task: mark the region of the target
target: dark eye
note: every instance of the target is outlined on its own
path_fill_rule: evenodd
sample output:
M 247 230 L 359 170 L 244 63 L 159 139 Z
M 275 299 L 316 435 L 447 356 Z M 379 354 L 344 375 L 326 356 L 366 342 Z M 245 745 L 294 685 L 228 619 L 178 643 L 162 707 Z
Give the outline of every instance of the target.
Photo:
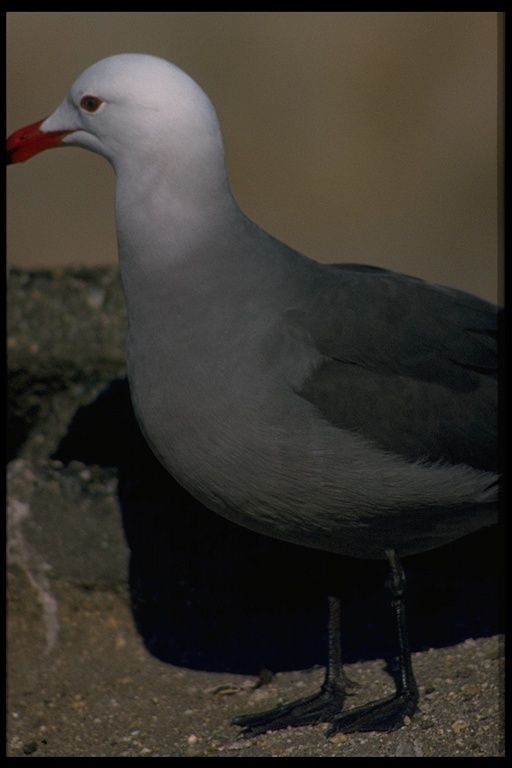
M 80 104 L 81 108 L 90 113 L 97 112 L 100 107 L 102 106 L 103 102 L 102 100 L 94 96 L 86 95 L 81 98 Z

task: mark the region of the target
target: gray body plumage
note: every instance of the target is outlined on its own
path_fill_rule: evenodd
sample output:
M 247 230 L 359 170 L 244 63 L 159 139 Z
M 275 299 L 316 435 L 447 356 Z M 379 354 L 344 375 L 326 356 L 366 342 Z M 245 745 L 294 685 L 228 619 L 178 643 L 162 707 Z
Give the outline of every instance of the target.
M 353 556 L 379 558 L 391 547 L 405 555 L 433 548 L 495 521 L 496 488 L 492 462 L 496 441 L 496 388 L 492 327 L 496 323 L 494 308 L 471 296 L 384 271 L 318 265 L 274 241 L 234 210 L 229 232 L 237 247 L 230 247 L 228 238 L 211 230 L 205 247 L 170 269 L 169 279 L 150 277 L 142 293 L 152 298 L 130 321 L 129 378 L 136 411 L 149 444 L 167 469 L 204 504 L 241 525 L 288 541 Z M 139 296 L 141 286 L 137 279 L 132 290 Z M 124 282 L 130 307 L 130 283 Z M 152 338 L 150 349 L 140 340 Z

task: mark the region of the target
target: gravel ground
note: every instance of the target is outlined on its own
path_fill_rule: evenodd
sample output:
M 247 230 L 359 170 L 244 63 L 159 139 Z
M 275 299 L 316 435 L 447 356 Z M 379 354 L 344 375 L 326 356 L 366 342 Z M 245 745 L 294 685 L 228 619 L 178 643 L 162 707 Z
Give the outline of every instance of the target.
M 499 590 L 503 538 L 497 529 L 488 529 L 435 552 L 407 559 L 409 631 L 420 694 L 419 712 L 398 732 L 324 736 L 327 725 L 291 729 L 241 740 L 230 720 L 237 714 L 264 709 L 315 691 L 321 683 L 325 656 L 326 614 L 324 596 L 327 580 L 336 579 L 343 599 L 344 657 L 356 686 L 347 707 L 390 693 L 395 669 L 392 623 L 384 584 L 386 573 L 384 564 L 330 558 L 247 532 L 210 513 L 183 492 L 152 458 L 134 423 L 124 374 L 125 312 L 117 271 L 108 269 L 10 273 L 8 287 L 9 414 L 8 477 L 8 655 L 7 756 L 205 756 L 209 757 L 296 756 L 504 756 L 503 673 Z

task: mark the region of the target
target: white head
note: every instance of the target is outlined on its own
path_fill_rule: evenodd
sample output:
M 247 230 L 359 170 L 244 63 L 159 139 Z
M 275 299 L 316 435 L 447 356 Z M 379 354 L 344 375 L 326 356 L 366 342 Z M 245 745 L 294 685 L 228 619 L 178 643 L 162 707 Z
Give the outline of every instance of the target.
M 120 54 L 99 61 L 86 70 L 76 81 L 65 99 L 53 114 L 45 120 L 16 132 L 8 141 L 11 162 L 20 162 L 45 149 L 60 145 L 81 146 L 106 157 L 120 176 L 125 172 L 139 180 L 150 173 L 162 174 L 164 169 L 176 179 L 187 177 L 191 183 L 199 177 L 226 184 L 222 139 L 216 113 L 208 97 L 190 77 L 176 66 L 160 58 L 143 54 Z
M 59 146 L 78 146 L 102 155 L 111 163 L 116 173 L 116 212 L 119 252 L 125 273 L 129 263 L 144 264 L 144 269 L 188 256 L 193 243 L 208 243 L 205 233 L 240 218 L 240 210 L 231 196 L 225 165 L 221 133 L 215 110 L 203 90 L 186 74 L 176 66 L 159 58 L 142 54 L 121 54 L 104 59 L 91 66 L 76 80 L 67 96 L 55 112 L 46 119 L 15 132 L 7 141 L 8 162 L 21 162 L 46 149 Z
M 89 68 L 77 79 L 63 103 L 41 126 L 42 132 L 73 128 L 74 132 L 64 138 L 62 143 L 81 146 L 104 155 L 116 167 L 125 153 L 142 152 L 148 147 L 160 152 L 181 151 L 186 147 L 191 149 L 197 141 L 215 141 L 217 152 L 222 145 L 218 123 L 214 108 L 205 93 L 188 75 L 172 64 L 156 57 L 140 54 L 121 54 L 100 61 Z

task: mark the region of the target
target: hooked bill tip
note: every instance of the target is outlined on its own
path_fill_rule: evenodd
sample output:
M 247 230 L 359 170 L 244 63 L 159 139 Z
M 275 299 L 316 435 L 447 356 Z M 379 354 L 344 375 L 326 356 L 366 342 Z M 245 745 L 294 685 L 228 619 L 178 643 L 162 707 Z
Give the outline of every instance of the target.
M 44 132 L 39 129 L 44 121 L 44 119 L 16 131 L 6 140 L 7 165 L 26 161 L 40 152 L 61 145 L 63 137 L 74 131 L 70 130 L 48 131 Z

